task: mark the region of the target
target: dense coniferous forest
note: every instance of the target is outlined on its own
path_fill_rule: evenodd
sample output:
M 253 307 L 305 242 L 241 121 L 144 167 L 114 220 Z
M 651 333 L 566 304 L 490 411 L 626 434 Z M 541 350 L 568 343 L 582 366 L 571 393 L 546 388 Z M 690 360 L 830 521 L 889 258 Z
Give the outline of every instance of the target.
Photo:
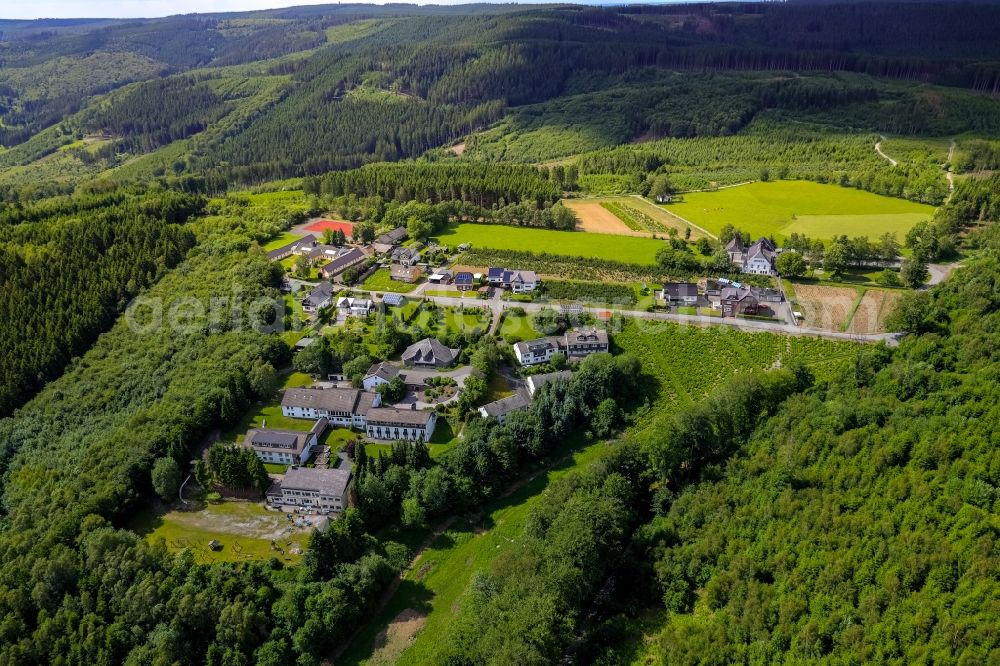
M 119 155 L 153 154 L 130 169 L 136 178 L 160 177 L 171 172 L 206 176 L 211 189 L 353 168 L 372 162 L 413 158 L 468 137 L 469 157 L 529 163 L 588 152 L 638 140 L 724 136 L 743 132 L 759 115 L 779 114 L 781 122 L 806 120 L 829 126 L 848 142 L 866 132 L 939 136 L 967 132 L 995 134 L 1000 126 L 990 95 L 996 95 L 1000 56 L 991 37 L 998 13 L 994 5 L 972 5 L 944 16 L 938 5 L 853 4 L 842 11 L 823 5 L 719 5 L 610 9 L 575 7 L 517 8 L 328 7 L 167 19 L 135 23 L 97 23 L 39 34 L 17 26 L 0 45 L 0 143 L 13 149 L 0 155 L 3 166 L 33 165 L 85 136 L 109 137 L 109 143 L 60 161 L 76 167 L 70 183 L 98 178 L 106 167 L 94 154 L 116 165 Z M 919 174 L 900 174 L 908 191 L 926 190 Z M 106 97 L 100 95 L 134 81 L 148 81 Z M 876 191 L 899 192 L 902 186 L 873 185 Z M 120 180 L 128 170 L 104 176 Z
M 112 195 L 62 203 L 6 209 L 0 216 L 0 319 L 4 331 L 0 332 L 0 414 L 7 414 L 29 398 L 45 382 L 59 376 L 69 360 L 85 351 L 102 331 L 108 328 L 123 310 L 128 300 L 155 282 L 182 259 L 195 239 L 181 224 L 205 203 L 200 197 L 169 192 L 144 194 L 122 192 Z

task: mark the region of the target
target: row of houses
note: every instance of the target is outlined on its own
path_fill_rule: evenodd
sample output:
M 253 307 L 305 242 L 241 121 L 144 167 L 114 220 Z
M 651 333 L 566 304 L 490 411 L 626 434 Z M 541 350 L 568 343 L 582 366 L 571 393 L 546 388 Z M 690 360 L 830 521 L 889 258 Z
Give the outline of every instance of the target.
M 609 351 L 609 339 L 606 331 L 594 328 L 568 330 L 563 336 L 551 336 L 516 343 L 513 348 L 515 356 L 520 364 L 524 366 L 536 365 L 550 361 L 553 355 L 557 353 L 564 353 L 568 359 L 578 359 L 594 353 Z
M 302 302 L 303 312 L 313 314 L 324 308 L 328 307 L 333 303 L 334 289 L 329 282 L 321 282 L 311 289 Z M 362 317 L 366 316 L 375 309 L 375 302 L 368 298 L 348 297 L 344 296 L 337 299 L 335 304 L 337 309 L 344 314 Z
M 724 279 L 706 281 L 703 294 L 699 289 L 698 284 L 690 282 L 674 283 L 664 283 L 662 290 L 656 292 L 656 299 L 667 305 L 679 305 L 694 306 L 699 304 L 700 299 L 713 303 L 717 300 L 724 317 L 731 317 L 743 314 L 757 314 L 761 306 L 785 301 L 783 293 L 779 289 L 754 287 Z

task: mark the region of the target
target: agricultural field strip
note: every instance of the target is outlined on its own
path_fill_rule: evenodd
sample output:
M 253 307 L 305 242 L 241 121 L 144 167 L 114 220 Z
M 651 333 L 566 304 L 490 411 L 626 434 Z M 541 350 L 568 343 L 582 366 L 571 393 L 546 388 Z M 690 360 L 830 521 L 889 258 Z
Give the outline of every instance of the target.
M 601 206 L 620 219 L 633 231 L 666 232 L 668 228 L 649 216 L 633 207 L 611 201 L 601 203 Z

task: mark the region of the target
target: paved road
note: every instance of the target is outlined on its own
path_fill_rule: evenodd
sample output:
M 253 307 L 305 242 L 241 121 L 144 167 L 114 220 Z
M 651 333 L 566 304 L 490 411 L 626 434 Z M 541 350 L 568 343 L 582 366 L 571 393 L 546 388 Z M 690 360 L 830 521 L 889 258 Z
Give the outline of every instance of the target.
M 698 326 L 723 326 L 749 331 L 761 331 L 778 333 L 787 335 L 819 337 L 836 340 L 846 340 L 858 342 L 886 342 L 896 344 L 901 334 L 896 333 L 860 334 L 832 331 L 778 322 L 656 312 L 636 311 L 612 307 L 592 307 L 584 306 L 580 309 L 593 314 L 611 311 L 640 320 L 655 321 L 667 321 Z M 435 296 L 424 296 L 424 298 L 441 306 L 484 305 L 483 299 L 459 298 Z M 555 306 L 549 303 L 540 303 L 500 302 L 496 299 L 490 299 L 489 306 L 499 305 L 503 309 L 510 307 L 519 307 L 530 313 Z
M 931 287 L 944 281 L 950 274 L 954 270 L 960 266 L 962 262 L 955 262 L 947 264 L 928 264 L 927 268 L 930 274 L 930 278 L 926 286 Z

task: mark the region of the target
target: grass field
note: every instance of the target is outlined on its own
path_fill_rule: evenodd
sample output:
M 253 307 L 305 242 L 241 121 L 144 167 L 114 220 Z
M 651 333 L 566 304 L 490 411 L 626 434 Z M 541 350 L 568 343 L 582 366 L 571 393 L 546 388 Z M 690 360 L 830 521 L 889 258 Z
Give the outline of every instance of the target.
M 682 202 L 667 204 L 664 208 L 716 234 L 728 223 L 755 236 L 772 235 L 781 238 L 795 232 L 826 240 L 836 235 L 877 237 L 886 232 L 896 233 L 899 239 L 916 223 L 931 217 L 934 210 L 931 206 L 878 195 L 854 189 L 805 181 L 779 181 L 775 182 L 758 182 L 711 192 L 699 192 L 684 194 Z
M 381 268 L 376 271 L 363 282 L 361 289 L 368 290 L 381 291 L 399 293 L 410 293 L 418 286 L 417 283 L 406 283 L 390 279 L 390 268 Z
M 266 251 L 274 250 L 293 242 L 301 237 L 301 235 L 289 232 L 285 232 L 267 243 L 263 248 Z
M 220 440 L 225 442 L 240 441 L 248 429 L 263 427 L 265 420 L 268 428 L 283 429 L 297 431 L 306 431 L 310 430 L 314 422 L 308 419 L 298 419 L 282 416 L 279 395 L 275 395 L 268 403 L 255 405 L 248 409 L 234 426 L 220 435 Z M 304 387 L 312 384 L 312 379 L 308 374 L 293 372 L 283 378 L 281 388 Z
M 291 524 L 283 513 L 269 511 L 259 502 L 225 501 L 217 504 L 208 504 L 201 509 L 188 511 L 147 512 L 136 520 L 132 528 L 152 543 L 162 538 L 171 553 L 190 547 L 198 562 L 207 563 L 264 560 L 275 556 L 287 564 L 297 563 L 308 540 L 308 532 Z M 214 551 L 207 547 L 213 538 L 222 544 L 221 550 Z M 272 540 L 280 550 L 271 547 Z
M 424 552 L 407 573 L 398 591 L 360 632 L 337 664 L 438 664 L 439 651 L 463 609 L 463 599 L 474 573 L 487 570 L 496 558 L 521 537 L 533 508 L 547 501 L 546 490 L 555 479 L 594 463 L 609 446 L 603 443 L 566 442 L 565 448 L 578 451 L 573 457 L 560 460 L 553 469 L 537 475 L 506 498 L 495 499 L 484 507 L 480 517 L 458 520 Z M 735 375 L 763 370 L 795 358 L 803 360 L 819 378 L 829 376 L 852 361 L 857 345 L 847 342 L 833 342 L 810 338 L 789 338 L 763 333 L 747 333 L 729 329 L 684 327 L 673 324 L 629 321 L 615 337 L 616 344 L 640 359 L 644 372 L 654 377 L 658 387 L 649 412 L 632 430 L 635 437 L 658 436 L 679 407 L 692 404 Z
M 507 313 L 504 317 L 498 332 L 507 342 L 511 342 L 532 340 L 542 336 L 531 324 L 530 316 L 526 314 L 524 315 L 514 315 Z
M 460 224 L 451 226 L 437 237 L 438 242 L 453 246 L 468 243 L 475 247 L 509 250 L 526 250 L 587 258 L 594 257 L 601 259 L 641 264 L 654 264 L 656 252 L 665 245 L 662 241 L 641 237 L 514 227 L 495 225 Z

